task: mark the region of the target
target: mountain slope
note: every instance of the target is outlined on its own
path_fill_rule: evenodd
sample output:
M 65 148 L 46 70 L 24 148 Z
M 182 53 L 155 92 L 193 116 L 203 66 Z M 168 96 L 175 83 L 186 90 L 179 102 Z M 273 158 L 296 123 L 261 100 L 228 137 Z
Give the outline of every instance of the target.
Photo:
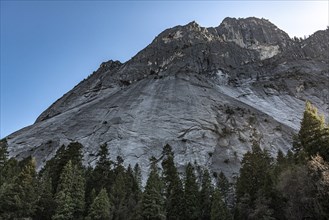
M 306 40 L 294 41 L 285 33 L 267 20 L 255 18 L 238 19 L 226 18 L 217 28 L 204 28 L 193 22 L 186 25 L 167 29 L 154 39 L 152 43 L 127 62 L 109 61 L 102 64 L 100 68 L 57 101 L 38 117 L 34 124 L 7 136 L 11 156 L 22 158 L 32 154 L 36 158 L 39 166 L 52 157 L 60 145 L 75 141 L 83 143 L 86 163 L 93 164 L 100 144 L 107 142 L 113 159 L 118 155 L 125 157 L 125 164 L 139 164 L 146 173 L 150 156 L 161 157 L 162 147 L 168 143 L 173 147 L 176 157 L 176 162 L 182 167 L 189 161 L 210 167 L 214 171 L 223 171 L 230 176 L 238 171 L 240 160 L 243 154 L 250 149 L 251 139 L 256 138 L 274 155 L 279 148 L 286 152 L 291 146 L 291 136 L 299 127 L 305 100 L 311 100 L 328 118 L 329 100 L 329 77 L 328 46 L 329 30 L 317 32 Z

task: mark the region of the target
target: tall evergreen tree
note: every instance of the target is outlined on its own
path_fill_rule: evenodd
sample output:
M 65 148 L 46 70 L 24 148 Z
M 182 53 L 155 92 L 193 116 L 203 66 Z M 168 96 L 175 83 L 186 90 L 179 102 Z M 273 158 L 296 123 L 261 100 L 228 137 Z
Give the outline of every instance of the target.
M 222 196 L 221 191 L 219 188 L 216 188 L 214 192 L 212 197 L 211 210 L 211 220 L 231 220 L 233 219 L 231 213 L 230 213 L 228 208 L 224 202 L 224 200 Z
M 125 169 L 122 164 L 121 160 L 120 158 L 117 162 L 117 166 L 114 171 L 115 173 L 115 178 L 114 183 L 112 187 L 111 194 L 111 199 L 114 206 L 113 217 L 114 220 L 116 220 L 125 219 L 128 210 L 127 209 L 126 203 L 127 189 L 126 176 Z
M 266 197 L 266 195 L 260 192 L 255 201 L 254 207 L 248 217 L 249 219 L 256 220 L 276 220 L 276 218 L 274 216 L 274 210 L 270 207 L 271 205 L 270 198 Z
M 184 196 L 182 183 L 177 171 L 177 169 L 174 163 L 174 154 L 170 145 L 167 144 L 163 149 L 164 158 L 162 164 L 165 187 L 166 206 L 167 218 L 168 220 L 175 219 L 183 219 L 185 210 L 184 212 L 185 205 L 183 201 Z
M 60 177 L 60 180 L 55 198 L 57 205 L 56 212 L 52 219 L 60 220 L 81 219 L 83 214 L 84 206 L 84 179 L 82 175 L 82 171 L 80 167 L 72 164 L 70 159 L 64 168 L 62 173 Z
M 17 197 L 17 193 L 15 191 L 14 184 L 9 182 L 4 182 L 0 187 L 0 219 L 13 219 L 17 217 L 17 212 L 16 214 L 17 209 L 17 205 L 16 203 L 17 199 L 20 199 Z
M 135 174 L 133 170 L 129 163 L 129 165 L 126 172 L 126 198 L 125 197 L 126 202 L 125 202 L 127 211 L 128 210 L 130 210 L 127 214 L 126 220 L 127 219 L 136 219 L 138 214 L 138 209 L 139 207 L 138 206 L 141 199 L 141 190 L 138 183 L 135 178 Z
M 93 176 L 94 169 L 90 166 L 88 166 L 85 171 L 85 209 L 84 215 L 87 216 L 89 212 L 90 207 L 97 195 L 94 186 L 95 186 L 94 175 Z
M 15 186 L 15 182 L 20 172 L 21 172 L 18 165 L 18 161 L 16 159 L 12 158 L 8 160 L 7 155 L 7 150 L 6 142 L 2 142 L 1 144 L 5 144 L 6 145 L 2 145 L 2 161 L 3 163 L 1 168 L 0 177 L 0 219 L 13 219 L 18 216 L 16 214 L 17 208 L 17 199 L 19 199 L 17 195 L 16 187 Z
M 14 182 L 14 186 L 16 205 L 17 210 L 16 212 L 16 216 L 20 218 L 32 217 L 35 214 L 38 197 L 37 185 L 38 185 L 37 179 L 36 168 L 36 163 L 34 159 L 30 157 L 30 159 L 17 177 Z
M 305 151 L 308 156 L 314 156 L 318 153 L 325 159 L 323 160 L 329 161 L 329 126 L 325 124 L 325 120 L 323 115 L 319 116 L 317 108 L 310 103 L 311 102 L 306 102 L 306 106 L 301 124 L 301 127 L 297 139 L 294 144 L 294 148 L 296 152 Z
M 112 216 L 111 215 L 111 205 L 106 189 L 103 188 L 94 200 L 90 208 L 89 214 L 88 217 L 93 220 L 110 220 Z
M 230 194 L 232 194 L 231 190 L 231 186 L 227 178 L 223 172 L 221 171 L 219 175 L 218 176 L 217 181 L 217 186 L 219 189 L 226 205 L 230 204 L 229 203 L 230 198 Z
M 66 148 L 64 144 L 56 151 L 56 155 L 50 160 L 47 162 L 44 168 L 41 172 L 41 173 L 45 171 L 46 170 L 48 170 L 50 177 L 52 180 L 53 193 L 55 193 L 58 187 L 59 182 L 61 173 L 62 173 L 64 167 L 65 167 L 69 160 L 71 160 L 72 166 L 76 165 L 80 168 L 82 168 L 82 160 L 83 156 L 82 152 L 83 146 L 78 142 L 71 142 Z
M 52 219 L 55 220 L 69 220 L 73 219 L 74 207 L 72 195 L 71 193 L 73 184 L 73 168 L 72 163 L 73 162 L 69 161 L 68 162 L 64 168 L 63 171 L 60 176 L 60 179 L 55 199 L 57 206 L 55 213 L 55 214 Z
M 7 163 L 8 157 L 8 147 L 7 140 L 5 139 L 1 139 L 0 142 L 0 185 L 5 181 L 3 180 L 2 179 L 2 171 L 4 168 L 6 161 Z
M 112 167 L 113 163 L 110 159 L 107 144 L 105 143 L 100 146 L 100 149 L 97 156 L 99 158 L 96 164 L 93 174 L 93 188 L 95 188 L 96 192 L 97 192 L 101 191 L 99 190 L 105 187 L 109 193 L 113 184 L 114 176 Z
M 265 185 L 266 177 L 269 173 L 271 166 L 271 160 L 272 160 L 267 151 L 261 149 L 258 143 L 254 142 L 252 148 L 252 152 L 247 152 L 244 156 L 242 160 L 240 171 L 240 175 L 237 181 L 236 188 L 237 200 L 244 195 L 242 194 L 248 193 L 250 196 L 252 201 L 254 201 L 257 195 L 258 190 L 262 188 Z
M 40 178 L 39 183 L 38 189 L 39 191 L 39 199 L 37 203 L 37 207 L 36 214 L 34 219 L 37 220 L 51 220 L 51 216 L 53 216 L 55 212 L 56 203 L 53 197 L 52 190 L 52 183 L 48 172 L 44 172 Z
M 209 172 L 206 168 L 203 173 L 202 180 L 200 196 L 201 196 L 200 202 L 201 210 L 201 219 L 206 220 L 210 219 L 211 217 L 211 205 L 213 189 Z
M 76 165 L 73 166 L 73 175 L 74 179 L 73 180 L 71 193 L 73 202 L 74 211 L 73 215 L 75 219 L 81 219 L 83 215 L 85 208 L 85 183 L 84 172 L 83 168 L 76 164 Z
M 143 193 L 141 208 L 142 210 L 142 215 L 143 219 L 150 220 L 162 220 L 166 219 L 165 204 L 164 198 L 163 195 L 163 190 L 162 190 L 164 185 L 158 173 L 158 169 L 156 165 L 155 158 L 154 158 L 152 159 L 151 160 L 151 170 L 146 183 L 145 189 Z
M 29 218 L 35 215 L 36 207 L 36 203 L 38 198 L 37 183 L 36 173 L 35 166 L 35 160 L 31 158 L 27 161 L 26 161 L 25 165 L 18 175 L 14 179 L 12 184 L 12 188 L 10 192 L 13 196 L 12 207 L 16 209 L 14 217 L 19 218 Z
M 134 173 L 133 171 L 134 175 L 134 178 L 137 184 L 138 184 L 138 188 L 141 189 L 142 185 L 142 178 L 141 169 L 138 163 L 136 163 L 134 167 Z
M 184 218 L 193 220 L 194 219 L 198 219 L 200 214 L 200 206 L 199 208 L 200 202 L 199 187 L 197 181 L 194 171 L 194 167 L 189 162 L 185 170 L 184 192 L 185 213 L 185 214 Z
M 235 212 L 235 219 L 246 219 L 246 216 L 251 216 L 255 213 L 255 209 L 256 199 L 260 196 L 264 196 L 267 200 L 272 190 L 273 187 L 270 175 L 271 170 L 272 166 L 272 159 L 269 155 L 267 151 L 261 149 L 258 142 L 254 141 L 252 148 L 252 152 L 247 152 L 244 156 L 242 160 L 240 171 L 240 175 L 237 180 L 236 186 L 236 190 L 237 204 Z

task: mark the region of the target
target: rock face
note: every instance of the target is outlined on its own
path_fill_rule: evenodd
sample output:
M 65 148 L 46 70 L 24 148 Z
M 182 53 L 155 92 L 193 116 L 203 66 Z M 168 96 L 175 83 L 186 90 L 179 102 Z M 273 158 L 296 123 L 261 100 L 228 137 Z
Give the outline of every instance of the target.
M 60 145 L 75 141 L 84 144 L 85 163 L 94 164 L 100 144 L 107 143 L 113 158 L 119 155 L 125 158 L 125 165 L 139 163 L 146 175 L 150 156 L 161 157 L 162 147 L 168 143 L 173 147 L 177 164 L 181 169 L 186 163 L 195 161 L 200 165 L 209 167 L 215 172 L 224 171 L 229 177 L 237 173 L 244 153 L 251 149 L 251 138 L 257 138 L 263 147 L 275 155 L 278 149 L 286 151 L 291 147 L 292 134 L 298 130 L 304 107 L 305 100 L 311 100 L 328 119 L 329 104 L 329 30 L 319 31 L 305 40 L 291 40 L 287 34 L 265 19 L 251 18 L 242 19 L 227 18 L 216 28 L 204 28 L 193 22 L 183 26 L 177 26 L 166 30 L 154 39 L 152 43 L 127 62 L 109 61 L 101 64 L 100 68 L 59 99 L 39 116 L 35 123 L 12 134 L 7 137 L 11 156 L 21 158 L 31 155 L 35 157 L 40 167 L 53 156 Z

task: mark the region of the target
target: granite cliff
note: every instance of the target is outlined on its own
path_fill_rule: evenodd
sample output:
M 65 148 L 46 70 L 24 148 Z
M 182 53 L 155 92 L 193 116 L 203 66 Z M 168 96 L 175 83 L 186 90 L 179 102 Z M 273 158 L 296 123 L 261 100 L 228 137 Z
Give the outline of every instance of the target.
M 162 147 L 168 143 L 173 147 L 177 164 L 181 168 L 188 162 L 196 162 L 217 172 L 223 170 L 229 177 L 237 173 L 243 154 L 250 150 L 252 138 L 259 140 L 263 148 L 275 155 L 278 149 L 286 151 L 291 147 L 292 135 L 298 131 L 306 100 L 311 100 L 328 119 L 329 105 L 329 29 L 316 32 L 305 40 L 292 39 L 283 31 L 267 20 L 252 17 L 244 19 L 227 18 L 217 27 L 204 28 L 194 22 L 181 26 L 177 26 L 163 31 L 145 48 L 127 62 L 109 61 L 102 63 L 98 69 L 53 104 L 38 117 L 35 123 L 12 134 L 7 137 L 11 157 L 23 158 L 30 155 L 36 157 L 39 168 L 51 157 L 62 144 L 77 141 L 84 145 L 84 156 L 85 162 L 92 165 L 95 161 L 100 144 L 107 143 L 113 158 L 119 155 L 125 158 L 125 165 L 139 163 L 146 175 L 150 156 L 161 157 Z

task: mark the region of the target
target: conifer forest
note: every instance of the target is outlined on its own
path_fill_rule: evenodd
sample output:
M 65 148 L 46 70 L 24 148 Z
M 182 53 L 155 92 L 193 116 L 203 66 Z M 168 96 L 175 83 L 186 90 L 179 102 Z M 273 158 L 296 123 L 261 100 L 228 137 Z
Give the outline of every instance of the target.
M 0 147 L 0 219 L 67 220 L 136 220 L 140 219 L 151 220 L 232 220 L 267 219 L 294 220 L 309 219 L 324 220 L 329 218 L 329 127 L 324 118 L 311 103 L 307 102 L 299 132 L 294 137 L 293 148 L 287 152 L 278 151 L 275 157 L 271 156 L 267 150 L 267 146 L 261 146 L 256 136 L 250 140 L 253 148 L 243 156 L 239 175 L 235 178 L 227 177 L 222 173 L 213 173 L 192 161 L 185 166 L 185 171 L 180 171 L 175 165 L 175 156 L 172 147 L 168 144 L 164 146 L 161 158 L 153 157 L 149 159 L 149 171 L 146 180 L 142 178 L 141 169 L 138 164 L 132 164 L 127 167 L 123 166 L 124 158 L 118 156 L 114 161 L 110 159 L 110 153 L 106 144 L 100 143 L 98 159 L 93 167 L 86 167 L 83 163 L 83 146 L 77 142 L 73 142 L 66 146 L 61 146 L 57 151 L 55 156 L 47 162 L 41 170 L 37 172 L 35 159 L 30 157 L 19 161 L 9 157 L 6 139 L 1 140 Z

